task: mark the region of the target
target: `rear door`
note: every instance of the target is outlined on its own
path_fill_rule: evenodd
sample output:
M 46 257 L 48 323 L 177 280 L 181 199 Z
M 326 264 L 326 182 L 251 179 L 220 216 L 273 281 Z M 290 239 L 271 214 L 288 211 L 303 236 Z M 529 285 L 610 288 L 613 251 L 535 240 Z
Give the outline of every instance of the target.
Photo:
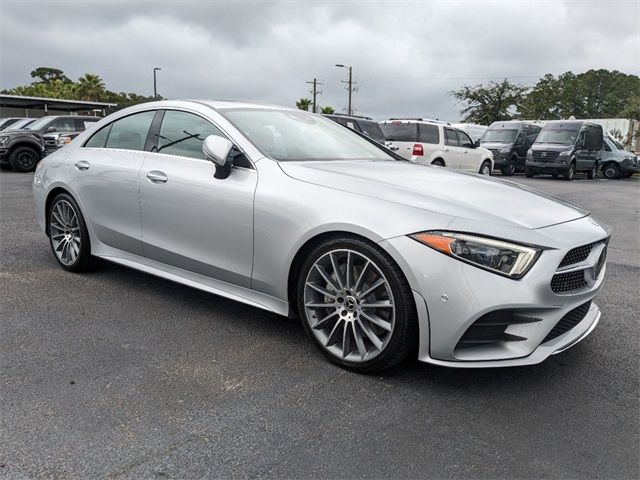
M 145 157 L 145 146 L 152 122 L 156 114 L 156 110 L 148 110 L 123 117 L 103 127 L 91 136 L 75 154 L 70 169 L 73 184 L 79 195 L 80 203 L 86 218 L 99 241 L 111 247 L 140 255 L 142 254 L 142 233 L 140 207 L 138 192 L 139 187 L 138 176 Z
M 414 146 L 418 140 L 418 127 L 417 123 L 413 123 L 400 121 L 390 121 L 380 125 L 384 135 L 385 141 L 389 146 L 389 148 L 404 158 L 411 160 Z
M 437 125 L 422 123 L 418 124 L 418 138 L 423 147 L 425 161 L 429 161 L 434 153 L 439 150 L 441 141 L 440 136 L 440 131 Z

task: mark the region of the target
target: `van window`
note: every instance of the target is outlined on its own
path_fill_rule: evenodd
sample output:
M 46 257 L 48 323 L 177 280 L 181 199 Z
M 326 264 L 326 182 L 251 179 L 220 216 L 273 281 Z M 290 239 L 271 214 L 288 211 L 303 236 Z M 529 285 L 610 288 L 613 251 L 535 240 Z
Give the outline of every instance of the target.
M 458 137 L 455 130 L 444 128 L 445 138 L 445 145 L 452 146 L 458 146 Z
M 419 140 L 421 143 L 434 144 L 439 144 L 440 142 L 439 128 L 435 125 L 419 124 Z
M 385 123 L 380 125 L 382 131 L 384 135 L 385 140 L 390 141 L 399 141 L 414 142 L 418 141 L 417 123 L 410 123 L 392 122 L 390 123 Z

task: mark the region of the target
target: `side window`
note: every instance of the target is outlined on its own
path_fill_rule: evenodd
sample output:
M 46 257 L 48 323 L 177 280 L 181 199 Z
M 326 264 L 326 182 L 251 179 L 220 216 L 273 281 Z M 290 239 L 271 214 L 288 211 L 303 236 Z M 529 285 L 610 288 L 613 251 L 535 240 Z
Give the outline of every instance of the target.
M 108 124 L 100 129 L 94 134 L 85 142 L 84 147 L 95 148 L 104 148 L 111 129 L 112 124 Z
M 224 134 L 216 127 L 208 121 L 194 114 L 179 111 L 167 110 L 165 113 L 160 130 L 157 148 L 154 151 L 161 153 L 205 160 L 206 159 L 202 150 L 202 145 L 205 138 L 210 135 L 217 135 L 226 138 Z
M 92 127 L 97 121 L 98 120 L 94 121 L 85 119 L 77 119 L 76 122 L 76 131 L 83 131 Z
M 150 126 L 156 112 L 154 111 L 145 111 L 122 118 L 113 122 L 106 144 L 106 148 L 136 150 L 144 150 L 146 140 Z
M 55 121 L 52 125 L 56 132 L 75 132 L 76 130 L 75 124 L 75 120 L 70 118 L 71 119 L 66 119 L 62 118 L 64 119 L 59 119 Z
M 452 146 L 458 146 L 458 138 L 455 130 L 444 128 L 445 140 L 445 145 Z
M 604 146 L 604 150 L 610 152 L 612 151 L 611 147 L 610 147 L 608 142 L 604 142 L 603 145 Z
M 520 145 L 524 144 L 525 140 L 525 132 L 521 130 L 518 134 L 515 141 L 515 145 Z
M 464 132 L 460 130 L 457 131 L 459 138 L 460 146 L 464 148 L 473 148 L 473 142 L 469 136 Z
M 436 144 L 440 144 L 439 128 L 435 125 L 419 124 L 419 140 L 421 143 Z

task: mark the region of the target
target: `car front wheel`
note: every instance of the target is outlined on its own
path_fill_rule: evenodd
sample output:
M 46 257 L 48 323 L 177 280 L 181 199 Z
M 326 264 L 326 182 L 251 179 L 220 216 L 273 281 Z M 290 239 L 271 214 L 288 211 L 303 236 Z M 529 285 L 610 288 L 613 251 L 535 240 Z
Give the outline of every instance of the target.
M 573 180 L 575 173 L 575 164 L 571 163 L 568 169 L 563 172 L 563 176 L 565 180 L 569 181 Z
M 483 175 L 491 175 L 491 163 L 487 160 L 485 160 L 482 164 L 480 168 L 479 173 Z
M 386 253 L 374 245 L 358 238 L 343 237 L 328 240 L 316 247 L 309 255 L 301 270 L 298 285 L 298 307 L 305 329 L 323 353 L 333 362 L 345 368 L 361 372 L 370 372 L 390 367 L 406 359 L 416 345 L 417 333 L 417 322 L 412 292 L 400 269 Z
M 616 179 L 619 175 L 620 171 L 618 167 L 615 163 L 609 163 L 604 167 L 602 172 L 604 177 L 608 179 Z
M 63 193 L 55 197 L 49 209 L 47 217 L 48 230 L 51 248 L 57 261 L 66 271 L 79 272 L 87 270 L 91 264 L 90 243 L 86 225 L 77 203 L 70 195 Z
M 22 146 L 14 149 L 9 156 L 9 163 L 13 170 L 20 172 L 29 172 L 34 170 L 40 158 L 40 156 L 36 150 L 27 146 Z

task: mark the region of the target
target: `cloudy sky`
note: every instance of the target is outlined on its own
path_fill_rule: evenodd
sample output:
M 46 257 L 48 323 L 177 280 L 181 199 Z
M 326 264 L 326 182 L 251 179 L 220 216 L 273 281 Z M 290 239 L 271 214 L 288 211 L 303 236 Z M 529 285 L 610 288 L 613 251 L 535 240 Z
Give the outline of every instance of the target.
M 310 92 L 307 82 L 316 77 L 324 83 L 318 104 L 333 106 L 338 111 L 346 107 L 345 70 L 334 67 L 336 63 L 352 65 L 358 90 L 353 96 L 356 112 L 380 118 L 399 115 L 432 117 L 449 120 L 459 119 L 459 107 L 447 93 L 465 84 L 473 84 L 508 78 L 519 83 L 532 84 L 545 73 L 581 72 L 591 68 L 613 69 L 640 75 L 640 0 L 531 0 L 331 1 L 237 1 L 46 0 L 0 0 L 0 88 L 7 88 L 31 82 L 29 72 L 40 65 L 62 68 L 73 79 L 88 71 L 101 75 L 110 90 L 153 94 L 152 70 L 155 65 L 163 69 L 158 75 L 158 92 L 168 98 L 240 99 L 290 105 Z

